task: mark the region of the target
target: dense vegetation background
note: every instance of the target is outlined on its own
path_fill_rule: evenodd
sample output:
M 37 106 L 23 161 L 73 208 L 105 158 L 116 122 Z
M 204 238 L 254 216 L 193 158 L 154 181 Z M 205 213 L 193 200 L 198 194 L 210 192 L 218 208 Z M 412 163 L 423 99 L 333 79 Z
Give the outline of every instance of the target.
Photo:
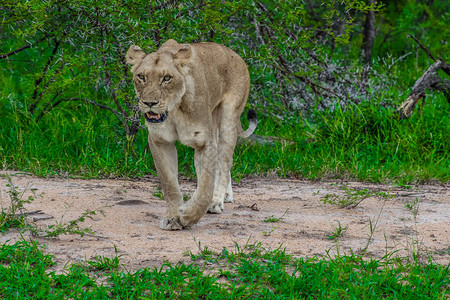
M 307 178 L 349 178 L 374 181 L 392 180 L 402 182 L 438 180 L 445 182 L 449 180 L 450 106 L 444 94 L 429 92 L 422 107 L 415 110 L 411 118 L 401 119 L 396 111 L 399 104 L 407 98 L 414 83 L 433 62 L 409 35 L 415 36 L 437 58 L 448 60 L 449 2 L 433 0 L 362 1 L 358 0 L 334 1 L 256 1 L 248 0 L 226 1 L 204 1 L 78 0 L 74 1 L 40 0 L 0 1 L 0 161 L 2 169 L 19 169 L 42 175 L 54 174 L 89 177 L 106 176 L 140 176 L 154 172 L 151 155 L 146 153 L 146 131 L 139 113 L 129 71 L 123 56 L 130 45 L 136 44 L 148 52 L 155 51 L 166 39 L 173 38 L 180 42 L 211 41 L 227 45 L 243 57 L 249 68 L 252 80 L 249 107 L 256 108 L 259 119 L 257 135 L 282 137 L 284 142 L 267 145 L 239 144 L 236 150 L 233 171 L 235 180 L 246 174 L 275 172 L 279 175 Z M 180 173 L 189 176 L 194 175 L 191 150 L 179 145 Z

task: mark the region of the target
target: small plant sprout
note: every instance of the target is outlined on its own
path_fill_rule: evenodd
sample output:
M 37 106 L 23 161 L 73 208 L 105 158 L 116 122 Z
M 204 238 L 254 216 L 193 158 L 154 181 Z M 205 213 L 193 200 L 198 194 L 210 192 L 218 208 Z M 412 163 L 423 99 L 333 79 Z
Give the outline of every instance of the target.
M 104 216 L 105 214 L 103 210 L 101 208 L 93 210 L 87 210 L 82 213 L 78 218 L 64 222 L 63 223 L 64 214 L 61 218 L 59 222 L 57 220 L 55 224 L 49 225 L 45 229 L 39 228 L 34 227 L 30 228 L 32 235 L 47 238 L 53 238 L 57 237 L 62 234 L 79 235 L 82 237 L 86 234 L 95 234 L 90 227 L 84 228 L 79 225 L 84 222 L 87 218 L 92 219 L 94 215 L 100 214 Z M 68 204 L 67 209 L 71 208 Z
M 406 208 L 412 212 L 414 219 L 416 219 L 418 214 L 419 208 L 419 199 L 416 197 L 413 201 L 405 204 L 405 208 Z
M 162 189 L 160 185 L 158 185 L 155 189 L 154 193 L 153 191 L 153 196 L 154 196 L 162 200 L 164 200 L 164 195 L 162 191 Z
M 82 238 L 86 234 L 95 234 L 91 228 L 82 228 L 79 224 L 85 221 L 86 217 L 92 219 L 92 217 L 98 213 L 104 214 L 103 210 L 87 210 L 81 214 L 81 216 L 76 219 L 65 222 L 58 222 L 53 225 L 49 225 L 47 229 L 43 230 L 42 235 L 44 237 L 51 238 L 56 237 L 62 234 L 72 234 L 80 235 Z
M 288 212 L 289 208 L 287 208 L 281 217 L 277 218 L 272 215 L 264 220 L 264 222 L 268 223 L 277 222 L 281 221 L 286 214 Z
M 357 207 L 362 201 L 370 197 L 375 197 L 383 199 L 386 199 L 394 197 L 388 192 L 375 192 L 368 189 L 357 189 L 349 188 L 348 185 L 341 186 L 341 188 L 344 192 L 344 195 L 332 194 L 327 194 L 319 200 L 325 204 L 337 205 L 340 208 L 347 208 L 349 209 Z
M 34 190 L 26 188 L 25 187 L 21 193 L 12 181 L 11 177 L 7 177 L 9 183 L 5 185 L 8 189 L 7 193 L 10 199 L 10 203 L 8 207 L 1 207 L 0 216 L 0 229 L 2 232 L 11 228 L 21 228 L 29 226 L 26 220 L 27 214 L 23 204 L 34 202 L 34 196 L 28 196 L 25 200 L 23 197 L 26 191 L 29 190 L 34 194 Z
M 387 198 L 384 198 L 384 200 L 377 216 L 374 220 L 374 221 L 371 219 L 368 220 L 369 224 L 369 233 L 367 241 L 365 245 L 360 251 L 362 255 L 366 252 L 373 239 L 374 234 L 379 221 L 383 211 L 385 205 L 387 200 Z
M 336 241 L 343 236 L 344 232 L 346 231 L 348 227 L 342 227 L 340 222 L 338 220 L 338 225 L 327 237 L 328 239 Z
M 278 227 L 273 227 L 268 231 L 264 231 L 262 232 L 265 237 L 266 235 L 266 237 L 271 235 L 277 228 Z
M 2 206 L 0 213 L 0 230 L 3 232 L 11 228 L 24 228 L 30 231 L 33 236 L 36 236 L 48 238 L 53 238 L 63 234 L 78 234 L 82 236 L 86 234 L 94 234 L 90 228 L 84 228 L 80 227 L 80 223 L 84 222 L 86 218 L 90 218 L 98 213 L 104 214 L 103 210 L 100 209 L 96 210 L 88 210 L 82 213 L 81 216 L 76 219 L 66 222 L 60 221 L 55 223 L 57 224 L 50 225 L 45 229 L 40 228 L 26 221 L 27 213 L 24 204 L 34 202 L 34 196 L 29 196 L 25 199 L 22 198 L 28 189 L 34 193 L 33 189 L 26 188 L 25 187 L 21 193 L 16 186 L 12 182 L 11 178 L 8 177 L 8 184 L 6 185 L 9 189 L 7 192 L 9 195 L 11 202 L 10 206 L 5 209 Z

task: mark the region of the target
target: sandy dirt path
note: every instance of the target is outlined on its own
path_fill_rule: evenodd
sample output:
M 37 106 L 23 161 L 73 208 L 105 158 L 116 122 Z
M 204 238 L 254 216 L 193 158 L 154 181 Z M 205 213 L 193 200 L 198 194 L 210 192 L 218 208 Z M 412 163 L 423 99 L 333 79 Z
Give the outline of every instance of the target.
M 47 245 L 46 251 L 54 255 L 58 264 L 56 268 L 61 269 L 68 263 L 91 259 L 97 255 L 114 257 L 116 247 L 126 270 L 135 270 L 143 267 L 160 266 L 165 259 L 171 262 L 189 261 L 188 252 L 198 253 L 199 245 L 220 252 L 224 246 L 233 250 L 236 243 L 241 247 L 248 243 L 260 242 L 267 249 L 286 248 L 287 252 L 295 256 L 323 256 L 336 253 L 337 248 L 342 253 L 359 252 L 368 245 L 366 254 L 381 258 L 386 252 L 398 251 L 395 255 L 406 256 L 418 250 L 424 259 L 428 252 L 437 263 L 448 264 L 450 260 L 450 198 L 449 185 L 418 185 L 403 187 L 353 182 L 316 182 L 271 178 L 248 178 L 233 186 L 235 203 L 225 203 L 225 213 L 218 215 L 208 214 L 190 230 L 170 232 L 159 229 L 159 222 L 165 211 L 165 202 L 158 197 L 158 178 L 148 178 L 133 180 L 91 180 L 52 178 L 40 178 L 16 172 L 2 171 L 0 179 L 0 202 L 3 208 L 8 207 L 10 199 L 5 175 L 9 175 L 17 190 L 25 191 L 23 198 L 34 194 L 34 201 L 26 206 L 29 216 L 36 226 L 44 228 L 57 222 L 65 222 L 76 219 L 87 210 L 103 210 L 105 215 L 99 214 L 81 223 L 81 227 L 90 227 L 96 234 L 82 237 L 75 235 L 62 235 L 55 239 L 38 238 L 41 244 Z M 344 195 L 343 184 L 351 191 L 368 189 L 371 196 L 365 198 L 354 208 L 348 209 L 325 203 L 321 201 L 327 194 Z M 17 241 L 21 237 L 16 229 L 0 236 L 0 243 Z M 190 194 L 195 190 L 195 182 L 180 179 L 180 185 L 183 193 Z M 343 228 L 342 235 L 337 241 L 330 239 L 339 227 Z M 380 192 L 389 193 L 390 197 L 376 196 Z M 279 219 L 279 222 L 264 222 L 270 219 Z

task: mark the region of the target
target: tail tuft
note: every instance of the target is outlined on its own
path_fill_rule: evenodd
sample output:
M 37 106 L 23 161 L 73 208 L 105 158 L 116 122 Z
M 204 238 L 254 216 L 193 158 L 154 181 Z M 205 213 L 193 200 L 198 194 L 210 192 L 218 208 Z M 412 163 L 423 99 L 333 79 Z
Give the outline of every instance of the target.
M 248 118 L 249 122 L 252 122 L 254 120 L 256 123 L 257 121 L 257 115 L 255 110 L 253 109 L 249 109 L 249 111 L 247 113 L 247 120 Z

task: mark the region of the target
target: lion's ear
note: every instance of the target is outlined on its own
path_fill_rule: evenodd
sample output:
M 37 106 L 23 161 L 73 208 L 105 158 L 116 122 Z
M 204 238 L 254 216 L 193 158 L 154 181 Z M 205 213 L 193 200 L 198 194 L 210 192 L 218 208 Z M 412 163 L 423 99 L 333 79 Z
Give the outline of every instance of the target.
M 139 46 L 133 45 L 129 48 L 129 49 L 126 55 L 126 62 L 131 65 L 134 65 L 145 57 L 146 54 L 145 53 Z
M 174 49 L 178 48 L 180 44 L 176 41 L 174 39 L 170 39 L 168 40 L 161 45 L 160 49 L 168 48 L 169 49 Z
M 174 59 L 187 59 L 191 57 L 191 46 L 188 44 L 181 44 L 176 41 L 172 39 L 168 39 L 161 47 L 160 50 L 170 52 Z
M 173 57 L 176 59 L 188 59 L 191 57 L 192 51 L 192 47 L 188 44 L 180 44 L 177 52 L 173 54 Z

